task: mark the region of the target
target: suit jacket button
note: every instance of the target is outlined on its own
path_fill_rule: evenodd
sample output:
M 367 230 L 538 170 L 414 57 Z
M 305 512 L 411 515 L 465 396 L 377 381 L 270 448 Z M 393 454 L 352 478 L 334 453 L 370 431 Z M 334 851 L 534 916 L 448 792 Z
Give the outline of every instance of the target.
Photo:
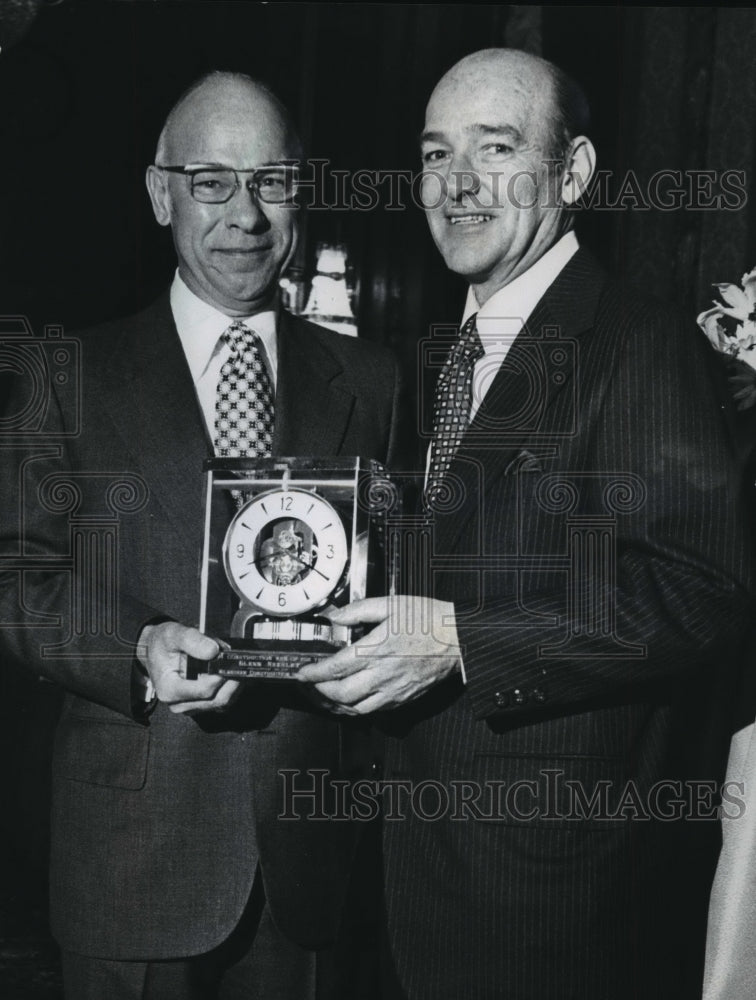
M 494 702 L 497 707 L 502 708 L 508 707 L 510 703 L 510 699 L 508 694 L 504 692 L 498 691 L 493 695 Z
M 513 693 L 513 700 L 516 705 L 522 705 L 526 703 L 527 699 L 527 694 L 519 689 L 515 689 Z

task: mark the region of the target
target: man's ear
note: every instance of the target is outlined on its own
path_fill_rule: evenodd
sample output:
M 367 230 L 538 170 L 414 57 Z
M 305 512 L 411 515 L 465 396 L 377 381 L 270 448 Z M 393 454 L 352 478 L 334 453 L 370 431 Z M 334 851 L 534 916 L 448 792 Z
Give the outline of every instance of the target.
M 586 136 L 579 136 L 572 140 L 569 153 L 566 160 L 561 181 L 561 200 L 564 205 L 573 205 L 587 189 L 594 174 L 596 162 L 596 152 L 592 143 Z
M 146 172 L 146 184 L 156 220 L 162 226 L 169 226 L 171 219 L 171 199 L 168 187 L 168 179 L 166 173 L 153 165 L 149 165 Z

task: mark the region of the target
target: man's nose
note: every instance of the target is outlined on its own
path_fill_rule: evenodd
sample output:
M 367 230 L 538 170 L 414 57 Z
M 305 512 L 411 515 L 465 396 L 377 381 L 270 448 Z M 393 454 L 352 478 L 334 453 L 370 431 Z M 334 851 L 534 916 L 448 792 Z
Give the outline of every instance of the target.
M 448 176 L 449 195 L 454 200 L 459 200 L 464 194 L 476 195 L 480 189 L 481 183 L 480 176 L 467 155 L 463 154 L 456 154 L 451 161 Z
M 252 182 L 242 182 L 226 204 L 226 217 L 228 226 L 236 226 L 246 231 L 252 232 L 268 227 L 268 220 L 258 195 L 257 191 Z

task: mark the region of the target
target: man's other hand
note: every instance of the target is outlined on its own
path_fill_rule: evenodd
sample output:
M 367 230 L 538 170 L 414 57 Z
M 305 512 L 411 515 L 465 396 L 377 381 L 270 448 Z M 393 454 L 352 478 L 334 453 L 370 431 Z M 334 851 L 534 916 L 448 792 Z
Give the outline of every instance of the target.
M 204 675 L 192 681 L 186 678 L 186 655 L 207 661 L 213 659 L 219 652 L 218 644 L 195 628 L 188 627 L 175 622 L 166 622 L 161 624 L 145 626 L 140 634 L 137 649 L 138 658 L 146 669 L 153 684 L 158 700 L 164 703 L 175 713 L 191 713 L 223 710 L 227 708 L 239 689 L 239 683 L 216 675 Z

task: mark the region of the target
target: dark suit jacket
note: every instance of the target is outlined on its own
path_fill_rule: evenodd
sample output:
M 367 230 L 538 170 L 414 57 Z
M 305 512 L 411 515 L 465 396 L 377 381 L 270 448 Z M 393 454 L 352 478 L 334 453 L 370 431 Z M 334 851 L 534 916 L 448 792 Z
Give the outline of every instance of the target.
M 717 845 L 716 796 L 679 782 L 721 779 L 728 741 L 724 720 L 732 677 L 730 647 L 752 614 L 750 545 L 741 502 L 739 471 L 726 433 L 713 355 L 703 337 L 671 312 L 611 283 L 591 256 L 581 249 L 548 289 L 498 373 L 450 469 L 456 492 L 435 519 L 429 578 L 435 597 L 454 602 L 467 684 L 455 677 L 391 718 L 386 778 L 411 781 L 415 797 L 385 822 L 387 901 L 393 959 L 408 996 L 436 1000 L 597 1000 L 695 996 L 703 949 L 707 892 Z M 653 818 L 680 814 L 706 819 L 664 823 Z
M 348 823 L 276 819 L 283 808 L 281 769 L 325 768 L 336 777 L 350 767 L 344 728 L 331 716 L 319 714 L 290 692 L 252 686 L 230 713 L 201 718 L 176 715 L 160 704 L 146 720 L 133 711 L 131 688 L 133 645 L 144 623 L 161 616 L 188 624 L 197 623 L 200 603 L 199 572 L 203 532 L 204 480 L 201 463 L 212 451 L 166 297 L 141 314 L 81 334 L 81 430 L 73 435 L 76 399 L 59 391 L 50 398 L 43 435 L 26 443 L 18 470 L 4 477 L 2 551 L 13 553 L 21 512 L 23 555 L 66 558 L 82 533 L 114 520 L 113 503 L 118 510 L 118 546 L 97 565 L 116 577 L 117 606 L 98 610 L 111 625 L 110 635 L 88 636 L 88 608 L 101 597 L 70 591 L 68 570 L 25 573 L 21 592 L 15 573 L 5 574 L 2 622 L 17 621 L 21 627 L 2 630 L 5 643 L 28 668 L 64 685 L 67 694 L 55 742 L 51 870 L 52 926 L 58 942 L 67 949 L 112 959 L 160 959 L 200 953 L 220 943 L 235 926 L 248 898 L 258 860 L 272 913 L 281 932 L 303 945 L 319 946 L 335 938 L 355 839 Z M 355 455 L 390 461 L 397 434 L 397 367 L 388 352 L 283 314 L 280 320 L 274 455 Z M 62 627 L 41 619 L 42 613 L 61 615 Z M 129 473 L 129 486 L 109 488 Z

